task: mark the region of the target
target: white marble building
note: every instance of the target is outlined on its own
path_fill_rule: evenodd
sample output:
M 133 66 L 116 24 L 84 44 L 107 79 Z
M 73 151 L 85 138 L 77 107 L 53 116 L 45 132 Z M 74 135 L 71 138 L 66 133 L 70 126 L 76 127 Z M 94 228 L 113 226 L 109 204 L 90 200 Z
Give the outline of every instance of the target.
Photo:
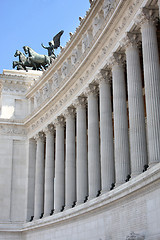
M 160 55 L 160 1 L 154 0 L 93 0 L 84 18 L 79 18 L 81 23 L 57 58 L 45 72 L 4 70 L 0 77 L 0 240 L 126 240 L 137 239 L 160 240 L 160 67 L 159 63 Z

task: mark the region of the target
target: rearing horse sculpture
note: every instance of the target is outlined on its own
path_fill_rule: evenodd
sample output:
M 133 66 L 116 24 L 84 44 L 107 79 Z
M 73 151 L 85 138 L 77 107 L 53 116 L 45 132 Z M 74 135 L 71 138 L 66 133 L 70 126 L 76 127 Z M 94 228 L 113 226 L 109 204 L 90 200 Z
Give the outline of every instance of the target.
M 46 69 L 47 66 L 50 65 L 51 61 L 51 57 L 47 56 L 48 55 L 43 55 L 36 53 L 33 49 L 28 46 L 23 46 L 24 51 L 27 55 L 28 53 L 28 58 L 34 68 L 37 70 L 40 68 L 42 68 Z
M 17 65 L 17 69 L 26 70 L 27 72 L 27 68 L 25 67 L 32 67 L 32 65 L 28 58 L 20 51 L 18 50 L 17 49 L 14 55 L 14 57 L 15 57 L 19 56 L 19 61 L 13 61 L 13 67 L 14 69 Z

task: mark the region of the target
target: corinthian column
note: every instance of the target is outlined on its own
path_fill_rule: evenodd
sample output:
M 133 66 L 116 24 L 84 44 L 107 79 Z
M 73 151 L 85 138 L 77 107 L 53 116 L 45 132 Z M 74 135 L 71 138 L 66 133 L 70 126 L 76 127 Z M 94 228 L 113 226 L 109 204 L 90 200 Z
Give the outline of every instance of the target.
M 114 137 L 115 143 L 114 147 L 115 155 L 115 164 L 116 182 L 116 186 L 118 186 L 123 183 L 124 183 L 126 179 L 128 174 L 130 174 L 129 152 L 129 147 L 128 126 L 127 108 L 126 103 L 126 94 L 125 79 L 124 75 L 123 58 L 122 54 L 114 53 L 112 60 L 112 69 L 113 91 L 113 99 L 114 121 Z
M 77 119 L 76 117 L 77 123 L 76 122 L 77 130 L 77 146 L 76 157 L 77 161 L 76 170 L 76 179 L 77 187 L 76 185 L 77 195 L 77 205 L 83 203 L 87 195 L 88 197 L 88 171 L 87 152 L 87 137 L 86 118 L 86 98 L 84 97 L 78 97 L 75 104 L 77 115 Z
M 56 129 L 56 140 L 55 159 L 55 173 L 54 192 L 54 205 L 55 213 L 58 212 L 60 212 L 65 202 L 65 180 L 64 153 L 64 118 L 62 117 L 58 117 L 55 123 Z
M 35 185 L 35 193 L 34 210 L 34 219 L 39 219 L 44 211 L 44 133 L 40 131 L 36 137 L 37 143 L 36 160 L 36 168 Z
M 88 100 L 88 169 L 89 189 L 89 199 L 95 198 L 100 190 L 101 190 L 100 171 L 100 163 L 99 134 L 99 126 L 98 107 L 97 88 L 97 86 L 90 84 L 90 85 L 87 90 Z
M 76 200 L 76 168 L 75 149 L 75 109 L 70 107 L 66 110 L 65 114 L 66 120 L 66 156 L 65 175 L 65 209 L 71 208 L 73 204 Z
M 48 126 L 45 132 L 46 136 L 46 149 L 45 168 L 45 179 L 44 204 L 44 216 L 49 216 L 51 212 L 54 208 L 54 129 L 53 125 L 48 125 Z
M 102 72 L 98 75 L 99 89 L 99 94 L 100 114 L 100 143 L 101 149 L 100 147 L 101 153 L 101 177 L 102 193 L 104 193 L 109 190 L 110 190 L 112 183 L 114 183 L 114 155 L 113 140 L 113 136 L 112 115 L 111 98 L 110 79 L 110 72 L 103 70 L 100 71 Z
M 145 89 L 146 101 L 147 121 L 148 143 L 149 165 L 151 166 L 160 161 L 160 104 L 160 69 L 159 62 L 158 45 L 157 41 L 155 21 L 158 15 L 158 12 L 144 8 L 141 15 L 141 22 L 142 44 L 143 55 L 144 75 Z
M 138 34 L 127 33 L 127 35 L 124 40 L 125 40 L 126 52 L 127 71 L 128 93 L 129 118 L 130 134 L 130 148 L 131 170 L 131 176 L 133 177 L 143 172 L 144 167 L 147 163 L 147 154 L 146 141 L 145 122 L 144 107 L 144 103 L 142 89 L 142 84 L 141 73 L 140 60 L 139 55 L 138 44 L 140 40 Z

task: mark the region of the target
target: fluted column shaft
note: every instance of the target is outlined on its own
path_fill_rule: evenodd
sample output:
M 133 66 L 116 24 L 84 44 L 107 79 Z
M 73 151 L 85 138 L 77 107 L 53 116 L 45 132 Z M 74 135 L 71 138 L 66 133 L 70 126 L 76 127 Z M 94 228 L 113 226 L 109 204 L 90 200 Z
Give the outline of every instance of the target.
M 45 179 L 44 204 L 44 216 L 49 216 L 51 212 L 54 208 L 54 130 L 52 125 L 49 125 L 46 130 L 46 149 L 45 168 Z
M 131 176 L 133 177 L 139 174 L 143 171 L 144 167 L 147 163 L 147 154 L 146 141 L 145 122 L 144 107 L 144 103 L 142 89 L 142 84 L 141 73 L 139 53 L 138 46 L 137 48 L 136 43 L 135 39 L 133 43 L 129 42 L 128 44 L 129 44 L 126 50 L 127 72 L 128 94 L 129 117 L 130 135 L 130 148 L 131 170 Z M 135 35 L 129 35 L 129 39 L 127 40 L 131 41 L 134 36 Z
M 113 134 L 112 117 L 111 96 L 110 89 L 109 76 L 105 75 L 105 79 L 102 75 L 99 80 L 99 91 L 100 111 L 100 135 L 101 145 L 100 143 L 101 149 L 101 177 L 102 193 L 104 193 L 110 189 L 111 188 L 111 184 L 114 183 L 114 157 L 113 138 Z
M 35 139 L 29 139 L 28 143 L 27 148 L 28 170 L 28 179 L 27 196 L 27 213 L 26 211 L 27 217 L 27 221 L 30 221 L 31 217 L 35 216 L 34 215 L 34 205 L 35 187 L 35 176 L 36 158 L 36 143 Z
M 99 127 L 98 108 L 98 99 L 96 90 L 96 86 L 91 86 L 88 93 L 88 169 L 89 189 L 89 199 L 96 197 L 101 187 L 100 176 L 100 167 L 99 138 Z
M 63 118 L 60 118 L 56 123 L 56 137 L 55 162 L 55 176 L 54 195 L 54 206 L 55 212 L 60 212 L 62 208 L 63 205 L 64 207 L 65 199 L 65 176 L 64 157 L 64 125 Z
M 113 88 L 113 98 L 114 120 L 114 138 L 115 142 L 114 146 L 115 156 L 115 164 L 116 182 L 116 186 L 118 186 L 123 183 L 124 183 L 128 174 L 130 174 L 129 153 L 129 147 L 128 126 L 128 120 L 127 113 L 125 84 L 124 71 L 123 65 L 120 64 L 115 62 L 115 63 L 112 68 Z
M 37 137 L 37 143 L 36 160 L 36 168 L 35 185 L 35 193 L 34 210 L 34 219 L 39 219 L 41 215 L 44 211 L 44 135 L 43 133 L 39 133 Z
M 76 168 L 75 149 L 75 112 L 73 108 L 68 108 L 65 114 L 66 120 L 66 160 L 65 179 L 65 209 L 71 208 L 73 204 L 76 200 Z
M 143 21 L 142 27 L 141 25 L 142 39 L 143 60 L 144 70 L 145 91 L 146 99 L 147 122 L 148 143 L 149 165 L 151 166 L 156 163 L 160 161 L 160 105 L 160 74 L 159 59 L 157 39 L 156 32 L 156 27 L 153 22 L 150 18 L 150 12 L 147 11 L 149 10 L 144 9 L 144 13 L 146 18 L 147 19 Z
M 77 192 L 77 205 L 83 203 L 86 197 L 87 195 L 88 197 L 88 171 L 87 152 L 87 137 L 86 118 L 86 109 L 85 98 L 83 98 L 79 97 L 78 102 L 76 107 L 77 115 L 77 125 L 76 123 L 77 129 L 77 152 L 76 156 L 77 161 L 76 172 Z

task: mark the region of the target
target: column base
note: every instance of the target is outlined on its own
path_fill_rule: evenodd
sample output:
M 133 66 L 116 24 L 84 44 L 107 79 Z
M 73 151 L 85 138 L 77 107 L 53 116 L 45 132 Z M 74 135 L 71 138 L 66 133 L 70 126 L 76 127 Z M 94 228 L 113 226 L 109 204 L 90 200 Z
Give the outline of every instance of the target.
M 115 183 L 115 188 L 116 188 L 120 186 L 125 183 L 127 183 L 125 181 L 120 183 Z
M 54 214 L 60 213 L 62 211 L 60 210 L 56 210 L 55 209 Z
M 93 200 L 91 199 L 97 198 L 97 195 L 93 195 L 95 196 L 88 196 L 88 201 Z
M 72 208 L 72 206 L 65 206 L 64 208 L 64 212 L 65 211 Z
M 33 218 L 34 222 L 35 220 L 39 220 L 41 218 L 39 217 L 35 217 Z
M 84 201 L 80 201 L 75 203 L 77 204 L 74 206 L 78 206 L 84 203 Z
M 43 216 L 43 218 L 50 216 L 50 213 L 45 213 Z
M 111 189 L 110 190 L 111 187 L 108 188 L 103 190 L 102 189 L 100 195 L 102 195 L 110 191 Z
M 131 180 L 141 174 L 143 172 L 139 172 L 131 174 L 131 178 L 129 179 Z
M 156 162 L 150 163 L 149 164 L 149 169 L 159 163 L 159 161 Z

